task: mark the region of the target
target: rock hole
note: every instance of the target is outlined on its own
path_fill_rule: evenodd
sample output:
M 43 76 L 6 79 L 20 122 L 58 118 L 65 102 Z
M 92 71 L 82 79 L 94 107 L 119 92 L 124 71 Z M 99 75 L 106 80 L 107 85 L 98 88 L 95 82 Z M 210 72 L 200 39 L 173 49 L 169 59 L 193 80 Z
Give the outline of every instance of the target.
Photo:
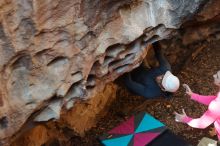
M 120 64 L 124 64 L 123 63 L 125 64 L 130 61 L 132 61 L 132 60 L 135 56 L 135 54 L 127 54 L 124 59 L 122 59 L 116 60 L 110 63 L 109 66 L 112 66 L 110 67 L 115 66 L 116 66 Z
M 117 59 L 119 60 L 115 60 L 110 63 L 109 66 L 113 66 L 118 63 L 122 60 L 124 59 Z
M 124 46 L 120 44 L 117 44 L 113 45 L 107 48 L 106 52 L 106 56 L 113 57 L 114 57 L 114 58 L 118 56 L 119 53 L 125 50 L 125 46 Z
M 18 58 L 18 59 L 14 61 L 14 62 L 11 66 L 12 69 L 21 68 L 19 67 L 24 67 L 29 70 L 31 70 L 32 66 L 32 64 L 31 57 L 29 55 L 25 55 Z
M 46 49 L 42 50 L 36 53 L 35 56 L 38 57 L 48 53 L 48 51 L 51 49 Z
M 35 102 L 33 101 L 29 101 L 31 102 L 28 102 L 24 105 L 28 105 L 35 104 Z
M 45 49 L 43 50 L 42 50 L 38 52 L 34 55 L 34 58 L 36 58 L 38 62 L 42 63 L 40 64 L 45 64 L 46 65 L 47 64 L 56 57 L 56 54 L 50 49 Z
M 86 89 L 91 89 L 95 87 L 96 85 L 96 76 L 91 74 L 90 74 L 87 79 L 86 85 Z
M 77 82 L 73 84 L 72 84 L 67 93 L 65 96 L 66 100 L 68 101 L 74 98 L 83 98 L 86 94 L 85 84 L 84 86 L 83 84 L 83 80 L 81 80 Z
M 8 127 L 8 121 L 6 116 L 5 116 L 1 118 L 0 121 L 0 129 L 4 129 Z
M 47 66 L 53 66 L 61 63 L 66 62 L 67 58 L 68 57 L 61 56 L 59 56 L 57 57 L 48 63 Z
M 156 35 L 152 36 L 150 39 L 144 40 L 146 42 L 144 43 L 151 44 L 159 40 L 160 36 Z
M 99 62 L 100 61 L 95 61 L 93 64 L 92 68 L 91 69 L 90 74 L 94 74 L 95 76 L 97 68 L 99 68 L 101 66 Z
M 125 64 L 125 65 L 115 68 L 114 71 L 118 73 L 123 73 L 129 65 L 130 64 Z
M 121 66 L 128 65 L 133 63 L 133 59 L 135 58 L 135 54 L 127 54 L 124 59 L 117 60 L 110 63 L 109 70 L 111 72 L 120 67 Z
M 72 83 L 75 83 L 81 81 L 83 79 L 83 75 L 81 71 L 76 71 L 78 72 L 71 73 L 72 79 Z
M 135 56 L 135 54 L 131 53 L 130 53 L 126 55 L 125 58 L 125 59 L 130 58 Z
M 140 50 L 141 46 L 141 41 L 139 40 L 137 40 L 133 42 L 128 45 L 127 44 L 126 50 L 125 50 L 121 52 L 120 53 L 118 57 L 119 58 L 121 59 L 126 58 L 124 57 L 128 54 L 132 54 L 136 53 Z
M 78 74 L 82 74 L 82 72 L 80 71 L 78 71 L 70 74 L 72 75 L 70 76 L 74 76 Z
M 106 56 L 104 60 L 103 66 L 106 66 L 114 60 L 114 58 L 112 57 Z
M 126 55 L 131 53 L 132 51 L 131 50 L 133 49 L 129 49 L 129 50 L 124 51 L 120 53 L 118 58 L 120 59 L 124 59 Z

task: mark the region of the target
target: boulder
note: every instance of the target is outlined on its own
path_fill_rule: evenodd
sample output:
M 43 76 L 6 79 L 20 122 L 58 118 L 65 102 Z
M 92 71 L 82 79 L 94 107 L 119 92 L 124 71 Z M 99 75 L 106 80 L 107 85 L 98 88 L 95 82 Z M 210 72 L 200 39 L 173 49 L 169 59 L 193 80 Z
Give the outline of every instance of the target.
M 207 1 L 205 0 L 119 0 L 115 1 L 109 0 L 34 0 L 1 0 L 0 5 L 0 112 L 0 139 L 4 145 L 8 144 L 7 140 L 17 136 L 21 129 L 32 122 L 39 122 L 58 119 L 64 105 L 66 109 L 74 108 L 74 102 L 87 100 L 93 97 L 104 89 L 106 84 L 114 80 L 124 73 L 130 71 L 138 66 L 146 55 L 149 48 L 149 44 L 172 36 L 172 32 L 202 8 Z M 77 115 L 74 120 L 77 121 Z

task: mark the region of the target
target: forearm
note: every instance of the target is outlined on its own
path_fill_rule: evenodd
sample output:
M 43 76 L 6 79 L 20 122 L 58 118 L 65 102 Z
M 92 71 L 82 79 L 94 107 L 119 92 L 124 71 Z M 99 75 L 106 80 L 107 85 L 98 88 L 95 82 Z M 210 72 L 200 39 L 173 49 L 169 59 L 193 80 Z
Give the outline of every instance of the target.
M 190 117 L 187 117 L 183 119 L 183 122 L 194 128 L 196 128 L 203 129 L 207 127 L 214 122 L 217 117 L 213 116 L 210 112 L 211 111 L 206 111 L 200 118 L 194 119 Z
M 211 96 L 207 96 L 201 95 L 194 93 L 191 94 L 191 99 L 200 103 L 204 104 L 205 105 L 209 105 L 210 102 L 216 98 L 216 96 L 212 96 L 211 94 Z
M 153 90 L 151 90 L 143 85 L 134 81 L 130 79 L 126 79 L 125 83 L 128 89 L 137 94 L 146 98 L 153 98 L 157 95 L 156 94 Z
M 167 68 L 165 69 L 171 70 L 171 66 L 167 59 L 166 59 L 162 50 L 160 46 L 161 45 L 156 44 L 158 45 L 154 45 L 155 56 L 157 59 L 161 68 Z

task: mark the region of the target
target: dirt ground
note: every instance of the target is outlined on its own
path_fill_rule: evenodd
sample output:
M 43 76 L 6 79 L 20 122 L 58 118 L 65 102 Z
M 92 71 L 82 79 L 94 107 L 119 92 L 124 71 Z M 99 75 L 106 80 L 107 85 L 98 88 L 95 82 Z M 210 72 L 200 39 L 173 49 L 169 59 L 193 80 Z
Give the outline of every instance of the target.
M 173 113 L 175 111 L 180 112 L 183 107 L 189 116 L 195 117 L 200 117 L 207 107 L 197 103 L 193 101 L 186 95 L 184 90 L 182 86 L 178 92 L 170 99 L 159 98 L 151 100 L 146 100 L 142 97 L 134 95 L 124 88 L 120 83 L 120 79 L 115 82 L 120 84 L 117 93 L 117 98 L 112 105 L 109 110 L 105 117 L 101 118 L 95 127 L 86 133 L 85 137 L 81 138 L 76 136 L 71 138 L 71 145 L 76 146 L 97 146 L 101 145 L 98 140 L 99 136 L 111 129 L 132 115 L 141 111 L 145 111 L 149 113 L 166 124 L 168 128 L 178 135 L 182 136 L 185 140 L 189 141 L 192 145 L 196 145 L 201 138 L 205 136 L 217 140 L 217 136 L 210 136 L 209 131 L 213 126 L 213 125 L 203 130 L 199 129 L 194 129 L 184 124 L 179 123 L 175 122 Z M 183 51 L 177 52 L 177 60 L 181 61 L 177 63 L 178 67 L 174 65 L 174 69 L 176 74 L 180 79 L 181 83 L 187 83 L 191 88 L 194 92 L 202 94 L 217 94 L 217 89 L 213 83 L 213 79 L 212 75 L 218 71 L 216 70 L 220 70 L 220 41 L 216 41 L 214 42 L 203 42 L 202 45 L 194 45 L 193 47 L 189 46 L 188 48 L 178 49 Z M 167 52 L 172 52 L 176 51 L 174 46 L 172 49 Z M 172 53 L 168 55 L 169 59 L 172 58 Z M 191 49 L 191 52 L 187 51 L 187 49 Z M 175 61 L 171 62 L 175 65 Z

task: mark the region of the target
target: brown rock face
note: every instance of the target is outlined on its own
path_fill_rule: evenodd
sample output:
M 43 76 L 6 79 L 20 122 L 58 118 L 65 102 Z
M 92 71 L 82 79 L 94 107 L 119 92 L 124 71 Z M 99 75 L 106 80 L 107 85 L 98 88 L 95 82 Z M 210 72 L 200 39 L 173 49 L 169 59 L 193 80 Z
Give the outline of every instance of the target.
M 189 45 L 197 42 L 206 40 L 209 41 L 213 39 L 219 39 L 220 37 L 220 1 L 216 0 L 212 0 L 207 3 L 203 9 L 203 10 L 196 14 L 195 18 L 188 22 L 183 26 L 183 44 L 185 45 Z
M 179 71 L 183 69 L 188 65 L 190 66 L 191 62 L 195 59 L 197 55 L 199 55 L 202 50 L 207 48 L 205 44 L 213 44 L 213 42 L 218 41 L 219 41 L 220 37 L 220 1 L 218 0 L 211 0 L 200 10 L 191 20 L 184 23 L 173 38 L 169 40 L 164 40 L 160 42 L 163 44 L 164 49 L 166 49 L 166 55 L 170 57 L 170 62 L 173 66 L 172 67 Z M 185 58 L 189 58 L 187 60 L 183 59 Z
M 23 127 L 35 124 L 30 122 L 38 122 L 47 121 L 53 119 L 59 119 L 62 108 L 71 108 L 76 100 L 84 100 L 92 97 L 104 88 L 106 83 L 112 81 L 125 72 L 129 71 L 138 66 L 145 56 L 147 52 L 147 46 L 155 41 L 169 37 L 172 30 L 178 28 L 186 19 L 196 12 L 203 3 L 204 0 L 133 0 L 120 0 L 116 1 L 108 0 L 104 1 L 98 0 L 1 0 L 0 3 L 0 102 L 0 138 L 5 145 L 4 141 L 13 136 Z M 66 123 L 77 127 L 77 110 L 80 106 L 72 110 L 76 122 Z M 81 106 L 83 108 L 97 108 L 95 107 Z M 80 131 L 76 127 L 75 131 Z
M 96 124 L 97 120 L 97 117 L 102 117 L 102 115 L 104 115 L 106 110 L 112 102 L 116 97 L 117 86 L 115 84 L 111 83 L 107 84 L 102 92 L 98 93 L 93 97 L 91 99 L 84 103 L 77 103 L 73 106 L 75 107 L 68 111 L 63 111 L 61 115 L 60 121 L 61 125 L 66 125 L 64 126 L 68 127 L 81 135 L 83 135 L 86 130 L 87 130 Z
M 61 146 L 62 145 L 68 145 L 68 139 L 70 139 L 73 132 L 74 131 L 82 135 L 83 135 L 86 130 L 90 128 L 96 124 L 97 120 L 97 115 L 99 115 L 98 117 L 102 117 L 105 113 L 106 109 L 112 102 L 115 98 L 117 89 L 116 91 L 117 86 L 112 83 L 108 83 L 102 92 L 93 97 L 89 100 L 83 103 L 76 103 L 72 109 L 68 111 L 64 110 L 63 111 L 60 118 L 59 122 L 49 122 L 45 125 L 39 124 L 35 126 L 32 130 L 24 131 L 23 135 L 13 142 L 11 145 L 15 146 L 19 146 L 23 145 L 28 146 L 40 146 L 40 145 L 53 143 L 54 141 L 58 140 L 58 143 L 62 142 Z

